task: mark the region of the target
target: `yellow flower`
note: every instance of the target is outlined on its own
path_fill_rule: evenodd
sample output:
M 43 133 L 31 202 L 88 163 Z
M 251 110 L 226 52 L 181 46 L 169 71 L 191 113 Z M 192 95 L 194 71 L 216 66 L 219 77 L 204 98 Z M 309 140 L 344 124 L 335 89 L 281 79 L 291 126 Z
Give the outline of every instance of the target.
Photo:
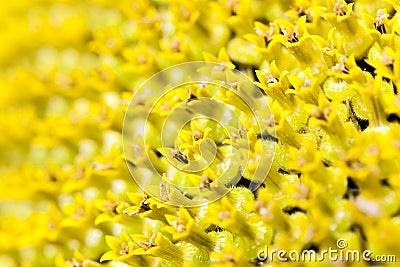
M 134 249 L 133 252 L 134 255 L 138 255 L 139 257 L 148 256 L 164 259 L 174 264 L 181 266 L 184 261 L 182 248 L 174 244 L 166 237 L 162 234 L 158 232 L 150 227 L 147 227 L 147 235 L 138 235 L 140 234 L 133 235 L 133 238 L 139 247 Z
M 400 83 L 400 12 L 398 1 L 386 0 L 292 0 L 223 0 L 219 1 L 197 0 L 127 0 L 39 1 L 3 1 L 0 16 L 2 20 L 0 58 L 0 263 L 6 266 L 99 266 L 101 260 L 105 266 L 219 266 L 286 265 L 276 262 L 264 262 L 257 259 L 257 253 L 264 248 L 304 251 L 311 248 L 320 252 L 335 245 L 338 239 L 346 239 L 349 245 L 344 251 L 368 249 L 375 254 L 392 254 L 399 258 L 398 241 L 391 237 L 399 235 L 400 185 L 400 98 L 398 94 Z M 223 65 L 211 70 L 211 76 L 226 79 L 226 84 L 185 84 L 158 99 L 158 93 L 167 88 L 156 86 L 142 88 L 143 82 L 156 72 L 175 64 L 203 59 Z M 176 121 L 183 121 L 183 105 L 190 112 L 198 113 L 200 107 L 213 119 L 196 119 L 179 126 Z M 177 120 L 167 126 L 168 146 L 163 146 L 159 134 L 169 115 Z M 259 87 L 254 90 L 232 73 L 237 70 L 243 72 Z M 121 132 L 136 144 L 123 151 Z M 335 262 L 325 261 L 320 263 L 306 262 L 302 265 L 334 266 Z M 146 193 L 140 192 L 131 175 L 141 180 Z M 253 99 L 255 115 L 242 98 Z M 129 106 L 134 110 L 128 117 L 124 126 L 124 114 Z M 219 106 L 200 105 L 204 100 Z M 165 79 L 176 79 L 176 71 Z M 227 193 L 216 201 L 214 196 Z M 199 168 L 194 172 L 187 172 L 192 167 Z M 365 266 L 363 261 L 354 266 Z
M 371 45 L 374 39 L 369 35 L 364 34 L 366 30 L 366 28 L 357 18 L 353 11 L 354 3 L 347 4 L 344 0 L 329 0 L 327 6 L 328 12 L 322 15 L 333 27 L 336 27 L 335 36 L 343 35 L 349 37 L 347 39 L 343 39 L 343 47 L 347 54 L 353 54 L 357 58 L 362 58 L 367 51 L 367 50 Z
M 151 259 L 150 261 L 146 258 L 142 256 L 133 254 L 134 250 L 139 248 L 139 245 L 134 243 L 133 241 L 123 229 L 120 234 L 119 238 L 111 236 L 106 236 L 106 240 L 107 244 L 112 250 L 105 253 L 101 256 L 100 262 L 111 260 L 115 260 L 120 261 L 133 266 L 142 266 L 147 264 L 151 264 Z
M 135 193 L 128 193 L 128 196 L 134 205 L 123 210 L 123 212 L 129 216 L 139 215 L 140 217 L 147 218 L 154 220 L 159 220 L 166 223 L 167 221 L 164 216 L 170 214 L 174 214 L 175 210 L 167 205 L 164 204 L 146 195 Z
M 209 252 L 213 250 L 214 246 L 214 242 L 207 234 L 204 230 L 199 227 L 186 209 L 180 207 L 178 216 L 172 215 L 165 215 L 169 225 L 164 229 L 171 234 L 174 241 L 181 240 L 191 243 L 197 247 L 205 252 Z
M 232 69 L 236 67 L 235 66 L 231 61 L 227 52 L 225 48 L 221 48 L 219 52 L 218 51 L 218 56 L 216 57 L 211 54 L 207 52 L 204 52 L 203 55 L 204 59 L 207 61 L 219 63 L 224 65 Z

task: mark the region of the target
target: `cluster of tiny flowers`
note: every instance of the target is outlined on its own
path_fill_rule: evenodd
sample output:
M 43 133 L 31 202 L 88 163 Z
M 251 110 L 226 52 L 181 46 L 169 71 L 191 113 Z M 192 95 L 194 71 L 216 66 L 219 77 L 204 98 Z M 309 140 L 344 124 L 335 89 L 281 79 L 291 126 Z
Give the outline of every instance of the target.
M 264 262 L 258 252 L 266 247 L 278 250 L 315 250 L 317 254 L 329 247 L 336 247 L 336 241 L 341 238 L 348 241 L 348 249 L 372 251 L 374 255 L 391 254 L 399 258 L 400 212 L 400 93 L 400 5 L 390 0 L 193 0 L 38 0 L 34 1 L 3 1 L 0 10 L 1 25 L 0 34 L 0 266 L 25 266 L 90 267 L 99 266 L 244 266 L 282 266 L 279 262 Z M 247 135 L 251 146 L 250 170 L 255 168 L 263 142 L 273 142 L 276 149 L 271 169 L 263 184 L 254 193 L 247 188 L 247 173 L 222 199 L 196 208 L 172 207 L 141 191 L 133 180 L 126 164 L 121 141 L 124 114 L 137 88 L 152 75 L 172 65 L 199 60 L 219 63 L 244 72 L 268 99 L 272 115 L 262 121 L 276 129 L 276 136 L 261 137 L 248 128 L 236 134 Z M 226 138 L 213 124 L 199 125 L 194 123 L 180 135 L 180 143 L 188 152 L 176 156 L 184 161 L 198 150 L 197 143 L 211 134 L 215 142 L 223 143 Z M 171 172 L 162 152 L 151 151 L 156 162 L 174 180 L 204 188 L 208 186 L 220 166 L 211 166 L 209 172 L 197 177 Z M 221 98 L 234 102 L 234 95 L 199 86 L 188 93 L 184 90 L 177 96 L 181 101 L 200 96 Z M 176 104 L 173 97 L 154 110 L 164 117 Z M 327 261 L 322 266 L 346 266 L 342 263 Z M 295 266 L 317 266 L 305 261 Z

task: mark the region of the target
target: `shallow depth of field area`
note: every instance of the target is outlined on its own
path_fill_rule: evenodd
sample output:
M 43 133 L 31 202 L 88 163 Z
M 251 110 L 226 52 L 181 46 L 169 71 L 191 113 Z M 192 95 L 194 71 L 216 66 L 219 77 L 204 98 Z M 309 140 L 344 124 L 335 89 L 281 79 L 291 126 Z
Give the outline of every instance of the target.
M 400 4 L 390 0 L 190 0 L 32 0 L 2 1 L 0 14 L 0 266 L 55 266 L 59 267 L 130 266 L 321 266 L 398 266 L 387 261 L 400 260 L 400 94 Z M 171 66 L 192 61 L 204 61 L 218 63 L 228 70 L 235 69 L 247 75 L 268 103 L 269 116 L 259 112 L 260 122 L 273 132 L 257 132 L 250 110 L 239 113 L 244 125 L 230 132 L 214 121 L 193 121 L 183 129 L 168 129 L 179 137 L 179 150 L 164 149 L 159 142 L 160 126 L 180 103 L 193 105 L 203 97 L 233 107 L 242 103 L 229 90 L 203 85 L 182 88 L 177 94 L 165 95 L 162 102 L 155 104 L 147 133 L 137 138 L 147 142 L 145 146 L 131 145 L 131 152 L 124 154 L 122 139 L 124 116 L 129 104 L 139 114 L 150 109 L 144 93 L 142 100 L 131 103 L 134 94 L 149 77 Z M 221 198 L 201 206 L 188 208 L 168 205 L 165 201 L 176 198 L 183 203 L 197 200 L 184 192 L 170 190 L 163 182 L 155 189 L 160 199 L 140 190 L 127 166 L 142 180 L 150 176 L 145 157 L 149 157 L 162 179 L 203 192 L 223 173 L 230 175 L 224 159 L 231 158 L 234 166 L 246 168 L 236 183 L 228 186 L 230 192 Z M 265 257 L 266 248 L 273 250 L 297 251 L 312 250 L 320 259 L 328 248 L 350 251 L 371 251 L 370 260 L 304 260 L 288 259 L 289 263 Z M 217 160 L 202 172 L 187 173 L 176 169 L 167 159 L 172 157 L 183 165 L 199 156 L 199 144 L 208 139 L 205 149 L 216 149 Z M 268 174 L 256 190 L 250 190 L 251 178 L 258 168 L 266 165 L 261 150 L 268 147 L 274 155 Z M 249 145 L 241 149 L 249 155 L 245 162 L 237 162 L 229 145 L 242 139 Z M 230 121 L 225 110 L 215 110 L 221 122 Z M 133 123 L 128 125 L 134 134 L 136 129 Z

